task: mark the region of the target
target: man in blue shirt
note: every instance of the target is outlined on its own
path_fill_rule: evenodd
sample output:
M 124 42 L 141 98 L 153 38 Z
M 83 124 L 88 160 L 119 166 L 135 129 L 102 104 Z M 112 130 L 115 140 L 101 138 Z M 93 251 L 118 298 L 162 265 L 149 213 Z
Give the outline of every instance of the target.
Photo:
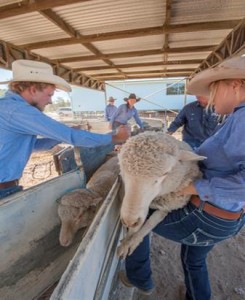
M 172 134 L 179 128 L 183 125 L 182 136 L 182 140 L 188 143 L 192 148 L 196 148 L 200 146 L 207 138 L 213 134 L 218 124 L 218 115 L 211 110 L 213 109 L 206 109 L 208 101 L 208 97 L 202 96 L 197 96 L 197 101 L 187 104 L 179 113 L 174 120 L 170 125 L 168 129 L 168 133 Z
M 110 121 L 112 116 L 115 112 L 117 109 L 117 108 L 114 104 L 114 103 L 116 99 L 112 98 L 114 97 L 109 97 L 108 102 L 108 104 L 105 109 L 105 117 L 106 121 Z
M 125 141 L 129 135 L 127 127 L 119 129 L 116 135 L 91 133 L 87 131 L 71 128 L 52 119 L 42 113 L 46 105 L 52 103 L 51 99 L 56 88 L 66 91 L 70 91 L 71 89 L 68 83 L 60 77 L 53 74 L 53 70 L 51 66 L 45 63 L 28 60 L 16 60 L 12 65 L 13 79 L 9 84 L 9 90 L 6 94 L 0 101 L 0 199 L 22 189 L 18 184 L 18 181 L 21 176 L 30 156 L 33 151 L 49 150 L 59 143 L 63 142 L 77 146 L 91 147 L 101 145 L 106 145 L 112 143 L 119 143 Z M 40 136 L 44 138 L 36 138 Z

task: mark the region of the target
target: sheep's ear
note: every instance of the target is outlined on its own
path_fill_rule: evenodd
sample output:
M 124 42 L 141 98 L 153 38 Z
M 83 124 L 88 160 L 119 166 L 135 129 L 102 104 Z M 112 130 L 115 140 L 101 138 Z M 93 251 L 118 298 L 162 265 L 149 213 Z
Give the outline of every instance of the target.
M 179 157 L 178 157 L 180 161 L 198 161 L 206 159 L 206 157 L 204 156 L 200 156 L 191 151 L 181 150 L 179 154 Z

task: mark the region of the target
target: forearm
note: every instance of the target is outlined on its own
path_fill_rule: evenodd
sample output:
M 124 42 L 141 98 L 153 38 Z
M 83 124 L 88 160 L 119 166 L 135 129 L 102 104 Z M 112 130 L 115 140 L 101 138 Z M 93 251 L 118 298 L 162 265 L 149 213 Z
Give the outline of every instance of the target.
M 34 147 L 33 151 L 35 152 L 36 151 L 46 151 L 51 149 L 58 144 L 60 144 L 60 141 L 54 140 L 55 139 L 44 138 L 40 138 L 38 139 L 37 139 L 35 144 Z

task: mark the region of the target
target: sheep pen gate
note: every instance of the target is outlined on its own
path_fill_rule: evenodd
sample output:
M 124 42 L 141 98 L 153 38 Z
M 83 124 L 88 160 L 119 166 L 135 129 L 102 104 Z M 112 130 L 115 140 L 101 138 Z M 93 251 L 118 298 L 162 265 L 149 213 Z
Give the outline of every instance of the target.
M 0 299 L 5 300 L 13 300 L 17 297 L 24 300 L 37 299 L 45 299 L 41 296 L 51 287 L 58 283 L 49 299 L 108 299 L 116 270 L 119 264 L 115 254 L 118 242 L 121 237 L 121 226 L 119 218 L 119 213 L 122 183 L 117 179 L 97 213 L 91 224 L 88 228 L 79 230 L 74 241 L 70 247 L 64 248 L 59 245 L 59 236 L 60 222 L 57 212 L 57 200 L 67 192 L 79 188 L 84 188 L 87 180 L 104 161 L 107 154 L 112 151 L 112 145 L 102 147 L 90 148 L 79 148 L 82 163 L 77 167 L 75 162 L 80 162 L 71 148 L 58 154 L 56 161 L 60 166 L 59 176 L 10 196 L 3 200 L 0 205 L 0 239 L 1 243 L 0 250 L 1 257 L 0 270 Z

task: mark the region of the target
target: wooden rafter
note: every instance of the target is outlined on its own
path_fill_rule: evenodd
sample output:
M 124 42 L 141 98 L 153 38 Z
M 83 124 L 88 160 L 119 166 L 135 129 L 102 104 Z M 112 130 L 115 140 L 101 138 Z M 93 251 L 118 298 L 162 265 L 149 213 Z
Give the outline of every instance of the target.
M 84 37 L 72 27 L 63 20 L 55 13 L 51 10 L 50 9 L 46 9 L 39 12 L 44 16 L 44 17 L 48 19 L 62 30 L 72 37 L 80 38 L 80 39 Z M 91 52 L 96 55 L 102 55 L 102 53 L 94 46 L 90 43 L 80 43 Z M 117 68 L 110 60 L 105 58 L 106 59 L 102 59 L 105 63 L 112 67 Z M 119 72 L 123 74 L 123 72 L 119 69 L 117 69 Z
M 191 53 L 202 52 L 207 52 L 212 51 L 215 49 L 216 45 L 212 45 L 208 46 L 196 46 L 192 47 L 174 48 L 164 50 L 160 49 L 138 51 L 122 52 L 118 53 L 102 54 L 101 56 L 97 55 L 97 56 L 93 55 L 87 56 L 81 56 L 62 58 L 55 60 L 52 61 L 62 63 L 78 62 L 87 61 L 100 60 L 105 58 L 109 59 L 120 58 L 135 57 L 157 55 L 162 55 L 166 52 L 169 54 Z
M 44 57 L 39 56 L 27 51 L 23 50 L 23 49 L 2 41 L 0 41 L 0 56 L 1 58 L 0 63 L 0 67 L 10 69 L 12 62 L 18 59 L 25 59 L 40 60 L 48 63 L 54 68 L 54 73 L 63 78 L 69 83 L 74 84 L 82 85 L 89 88 L 95 87 L 99 90 L 104 90 L 104 83 L 89 77 L 83 74 L 75 72 L 71 69 L 61 64 L 56 63 L 56 64 Z
M 78 38 L 66 38 L 46 41 L 34 43 L 24 44 L 20 45 L 20 46 L 29 50 L 60 46 L 78 44 L 93 43 L 99 41 L 104 41 L 118 39 L 132 38 L 153 35 L 157 35 L 174 33 L 193 32 L 204 31 L 208 30 L 231 29 L 235 27 L 239 22 L 238 20 L 227 21 L 207 22 L 191 24 L 172 25 L 149 28 L 121 31 L 109 33 L 89 35 Z
M 235 55 L 241 51 L 243 49 L 245 49 L 245 17 L 230 33 L 214 50 L 201 64 L 192 75 L 193 76 L 194 74 L 199 72 L 207 68 L 215 66 L 221 62 L 225 59 Z
M 195 64 L 199 64 L 203 61 L 199 59 L 197 60 L 186 60 L 164 61 L 166 62 L 161 61 L 155 62 L 143 63 L 127 64 L 123 64 L 117 65 L 117 68 L 131 68 L 157 66 L 161 66 L 178 65 Z M 77 72 L 81 71 L 85 71 L 102 70 L 115 69 L 114 67 L 108 66 L 98 66 L 94 67 L 92 67 L 76 68 L 72 69 Z

